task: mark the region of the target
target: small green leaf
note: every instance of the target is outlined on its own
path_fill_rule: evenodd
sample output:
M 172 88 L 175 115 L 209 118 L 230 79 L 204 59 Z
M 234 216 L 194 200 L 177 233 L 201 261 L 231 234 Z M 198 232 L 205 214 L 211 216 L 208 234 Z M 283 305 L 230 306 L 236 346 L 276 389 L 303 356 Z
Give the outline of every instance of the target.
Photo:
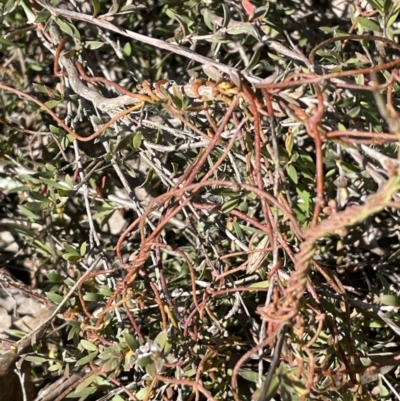
M 131 351 L 134 352 L 140 347 L 140 344 L 138 340 L 133 337 L 130 333 L 126 332 L 124 332 L 124 338 L 126 343 Z
M 64 282 L 64 277 L 60 274 L 53 272 L 49 272 L 51 273 L 47 273 L 46 276 L 52 283 L 58 283 L 60 284 Z
M 70 253 L 75 255 L 80 256 L 80 255 L 77 249 L 69 244 L 67 243 L 63 243 L 63 246 L 66 251 Z
M 84 349 L 88 350 L 89 351 L 97 351 L 98 349 L 96 345 L 91 342 L 88 341 L 83 339 L 83 340 L 80 341 L 80 343 Z
M 35 363 L 40 364 L 46 363 L 48 360 L 47 358 L 31 355 L 27 355 L 29 356 L 24 357 L 24 360 Z
M 51 15 L 49 11 L 47 10 L 41 10 L 37 15 L 34 22 L 35 24 L 39 24 L 46 21 L 50 18 Z
M 60 363 L 56 363 L 52 364 L 52 365 L 48 367 L 49 371 L 53 372 L 60 371 L 58 370 L 62 369 L 63 365 Z
M 68 175 L 65 175 L 65 181 L 68 187 L 71 189 L 74 187 L 74 183 L 70 175 L 66 174 Z
M 85 365 L 87 364 L 94 359 L 95 359 L 98 353 L 98 351 L 95 351 L 78 360 L 75 365 L 76 367 L 79 366 Z
M 298 176 L 296 168 L 291 164 L 287 166 L 287 171 L 288 175 L 295 184 L 298 184 Z
M 365 83 L 365 76 L 362 74 L 359 75 L 355 77 L 356 81 L 357 84 L 360 85 L 364 85 Z
M 250 381 L 254 383 L 257 383 L 259 376 L 258 372 L 249 370 L 242 370 L 240 371 L 239 372 L 239 376 L 240 376 L 246 380 Z
M 241 225 L 239 223 L 234 221 L 233 224 L 234 231 L 236 235 L 239 239 L 243 239 L 244 238 L 244 234 Z
M 113 290 L 110 288 L 106 286 L 103 286 L 99 288 L 99 292 L 100 294 L 108 297 L 112 295 L 113 294 Z
M 185 370 L 184 373 L 185 377 L 191 377 L 195 376 L 196 372 L 196 370 L 192 368 L 190 370 L 189 368 L 186 372 Z
M 114 357 L 107 360 L 107 362 L 102 366 L 102 370 L 107 372 L 114 371 L 117 369 L 120 364 L 120 361 L 116 358 Z
M 46 170 L 49 170 L 47 171 L 53 172 L 57 171 L 57 168 L 53 165 L 49 163 L 46 163 L 45 166 Z
M 143 136 L 141 132 L 138 132 L 134 135 L 132 143 L 133 149 L 139 149 L 142 143 Z
M 18 338 L 22 338 L 26 336 L 26 333 L 22 331 L 18 330 L 10 329 L 12 330 L 7 330 L 6 333 L 10 335 Z
M 12 41 L 2 38 L 0 38 L 0 43 L 6 46 L 15 47 L 15 45 Z
M 75 391 L 71 393 L 68 397 L 71 398 L 80 398 L 78 399 L 82 400 L 86 399 L 90 394 L 92 394 L 97 391 L 96 387 L 86 387 L 86 388 L 80 391 L 79 392 L 75 390 Z
M 358 23 L 365 28 L 372 31 L 380 31 L 380 28 L 378 24 L 370 19 L 360 16 L 356 18 Z
M 384 275 L 378 274 L 377 275 L 381 282 L 383 287 L 383 293 L 387 293 L 389 292 L 390 284 Z
M 217 81 L 221 80 L 223 78 L 223 74 L 215 67 L 210 65 L 202 65 L 202 69 L 205 74 L 212 80 Z
M 139 401 L 144 400 L 148 394 L 150 390 L 149 387 L 142 387 L 136 394 L 136 396 Z
M 170 94 L 170 97 L 174 106 L 179 110 L 182 110 L 183 108 L 183 103 L 182 99 L 178 96 L 173 96 L 175 95 Z
M 111 357 L 111 353 L 112 351 L 108 349 L 104 351 L 99 354 L 99 359 L 106 361 L 110 359 Z
M 95 50 L 101 48 L 104 44 L 103 42 L 97 41 L 85 41 L 84 43 L 84 47 L 91 50 Z
M 102 222 L 102 226 L 105 224 L 114 213 L 114 210 L 110 212 L 109 210 L 105 210 L 98 213 L 94 213 L 93 215 L 93 219 L 103 218 L 104 216 L 106 217 Z
M 153 360 L 151 356 L 146 356 L 148 355 L 141 357 L 139 356 L 137 360 L 137 364 L 140 366 L 141 366 L 145 367 L 153 362 Z
M 245 22 L 234 28 L 227 31 L 227 33 L 231 35 L 248 34 L 252 36 L 258 40 L 261 40 L 260 35 L 253 25 L 254 24 L 248 23 L 250 22 Z
M 130 164 L 124 163 L 123 164 L 127 172 L 132 178 L 136 178 L 137 176 L 137 172 L 130 166 L 128 165 Z
M 31 189 L 31 187 L 27 185 L 22 185 L 24 186 L 19 186 L 8 189 L 8 191 L 6 188 L 6 193 L 9 194 L 17 193 L 19 192 L 23 192 L 27 191 Z M 4 185 L 3 183 L 2 189 L 6 187 L 5 183 Z
M 29 202 L 25 204 L 26 208 L 33 211 L 40 211 L 50 209 L 52 202 Z
M 102 300 L 104 298 L 98 293 L 88 292 L 84 294 L 83 299 L 88 302 L 98 302 Z
M 352 118 L 354 118 L 358 116 L 361 110 L 362 109 L 358 106 L 356 107 L 355 107 L 347 112 L 347 115 L 351 117 Z
M 128 57 L 130 57 L 132 53 L 132 47 L 130 42 L 128 42 L 124 45 L 123 50 L 124 54 Z
M 82 256 L 86 255 L 87 249 L 87 243 L 86 241 L 82 243 L 80 247 L 80 252 L 79 252 L 81 256 Z
M 208 10 L 204 10 L 206 11 L 203 14 L 203 18 L 206 25 L 210 30 L 210 31 L 214 31 L 214 28 L 212 23 L 211 20 Z
M 151 183 L 152 180 L 154 176 L 154 170 L 151 168 L 147 173 L 147 175 L 145 181 L 139 186 L 140 188 L 144 188 Z
M 400 258 L 400 249 L 396 251 L 389 257 L 389 258 L 386 262 L 387 264 L 391 264 L 392 263 L 396 260 Z
M 390 394 L 390 393 L 386 386 L 385 386 L 383 381 L 382 378 L 382 374 L 378 374 L 379 380 L 378 379 L 378 384 L 380 396 L 381 399 L 391 399 L 388 397 Z
M 69 322 L 70 326 L 71 324 L 72 326 L 68 333 L 68 340 L 72 340 L 75 336 L 79 336 L 78 335 L 81 330 L 80 324 L 77 322 Z
M 56 304 L 60 304 L 64 299 L 64 297 L 58 294 L 51 292 L 46 292 L 46 294 L 47 298 L 51 300 L 52 302 Z
M 384 10 L 384 0 L 367 0 L 370 5 L 374 8 L 381 12 L 385 11 Z
M 298 195 L 302 202 L 298 202 L 298 205 L 301 209 L 302 210 L 307 213 L 307 216 L 309 214 L 310 204 L 310 192 L 306 190 L 300 188 L 296 188 Z
M 118 13 L 121 8 L 122 5 L 120 3 L 122 2 L 119 0 L 112 0 L 112 5 L 107 13 L 107 15 L 109 15 L 111 16 Z
M 59 128 L 55 126 L 50 124 L 49 127 L 50 131 L 53 133 L 58 134 L 62 134 L 62 132 Z
M 224 15 L 222 23 L 222 27 L 225 28 L 228 26 L 231 19 L 231 13 L 230 9 L 226 4 L 222 3 L 222 4 Z
M 43 183 L 49 186 L 50 187 L 65 191 L 69 191 L 71 189 L 66 186 L 55 181 L 56 180 L 45 179 L 47 178 L 42 178 Z
M 48 108 L 53 109 L 58 106 L 61 102 L 62 101 L 54 100 L 50 100 L 44 103 Z
M 361 357 L 360 359 L 360 363 L 361 362 L 363 366 L 367 367 L 373 365 L 373 363 L 371 359 L 367 357 Z
M 97 17 L 99 13 L 101 8 L 100 3 L 100 1 L 98 0 L 92 0 L 93 8 L 93 18 L 95 18 Z
M 394 12 L 389 18 L 386 25 L 387 28 L 391 27 L 398 19 L 399 14 L 400 10 L 398 10 Z M 400 3 L 397 3 L 397 7 L 399 7 L 400 5 Z
M 35 248 L 35 250 L 45 256 L 47 256 L 51 255 L 51 247 L 49 243 L 50 242 L 44 243 L 43 243 L 37 240 L 33 240 L 32 244 Z
M 121 397 L 122 396 L 117 395 L 115 396 L 110 400 L 113 401 L 124 401 L 126 400 Z
M 157 368 L 155 363 L 153 363 L 146 366 L 146 371 L 148 375 L 153 378 L 157 373 Z
M 29 195 L 33 200 L 41 202 L 47 202 L 49 201 L 48 197 L 43 195 L 39 192 L 29 191 Z
M 362 326 L 365 326 L 371 328 L 381 328 L 386 326 L 386 324 L 382 321 L 374 320 L 371 320 L 363 322 Z
M 62 31 L 66 33 L 70 36 L 73 37 L 73 31 L 69 24 L 58 18 L 55 18 L 55 21 L 59 26 Z
M 266 281 L 257 282 L 250 285 L 249 288 L 255 287 L 258 288 L 269 288 L 270 283 L 267 279 Z
M 76 262 L 80 260 L 81 259 L 80 255 L 68 253 L 66 253 L 62 255 L 63 259 L 72 262 Z
M 20 1 L 21 0 L 8 0 L 6 4 L 4 5 L 3 14 L 2 12 L 3 16 L 4 16 L 10 13 L 15 10 L 15 8 L 19 5 Z
M 98 376 L 97 373 L 95 373 L 91 375 L 83 381 L 76 387 L 75 392 L 79 392 L 84 389 L 88 387 L 89 385 L 95 381 Z
M 227 213 L 232 210 L 236 208 L 241 202 L 241 197 L 236 197 L 224 203 L 221 208 L 221 212 L 223 213 Z
M 260 48 L 257 48 L 252 57 L 250 61 L 248 66 L 246 67 L 246 71 L 249 72 L 250 72 L 258 65 L 260 58 Z
M 380 300 L 383 304 L 394 307 L 399 306 L 398 298 L 396 295 L 392 294 L 385 294 L 380 296 Z
M 279 387 L 279 379 L 278 375 L 274 375 L 272 378 L 268 388 L 267 393 L 265 399 L 269 400 L 273 398 L 273 397 L 276 393 Z M 259 388 L 253 395 L 255 399 L 258 399 L 260 395 L 261 390 Z M 291 399 L 291 398 L 292 397 L 288 398 Z
M 159 346 L 161 350 L 163 350 L 165 345 L 168 341 L 168 336 L 167 332 L 163 331 L 161 331 L 156 337 L 154 341 Z

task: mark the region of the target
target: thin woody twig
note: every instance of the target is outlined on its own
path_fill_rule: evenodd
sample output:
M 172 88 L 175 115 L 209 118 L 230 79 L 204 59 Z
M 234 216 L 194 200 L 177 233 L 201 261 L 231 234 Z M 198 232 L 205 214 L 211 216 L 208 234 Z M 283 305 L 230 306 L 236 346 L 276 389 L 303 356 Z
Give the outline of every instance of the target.
M 277 341 L 272 351 L 273 358 L 262 386 L 258 401 L 268 401 L 272 398 L 267 396 L 268 391 L 270 386 L 273 375 L 279 363 L 280 359 L 281 352 L 284 342 L 286 331 L 288 326 L 284 323 L 280 328 L 279 332 L 277 336 Z
M 240 74 L 250 82 L 261 82 L 262 79 L 245 73 L 234 68 L 217 62 L 207 57 L 202 56 L 191 50 L 177 45 L 171 44 L 161 40 L 142 35 L 124 28 L 120 28 L 100 16 L 96 18 L 92 16 L 68 10 L 55 7 L 44 0 L 34 0 L 39 4 L 50 12 L 53 16 L 61 16 L 89 23 L 117 33 L 130 38 L 176 54 L 178 54 L 198 62 L 203 65 L 211 66 L 216 68 L 220 71 L 229 75 L 236 74 Z

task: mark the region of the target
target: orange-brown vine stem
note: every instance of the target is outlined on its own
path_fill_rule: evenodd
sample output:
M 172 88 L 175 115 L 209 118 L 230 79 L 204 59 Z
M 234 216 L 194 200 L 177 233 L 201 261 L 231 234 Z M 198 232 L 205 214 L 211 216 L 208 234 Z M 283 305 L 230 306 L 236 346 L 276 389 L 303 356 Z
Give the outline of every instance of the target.
M 323 116 L 324 110 L 323 97 L 321 89 L 318 84 L 313 84 L 316 91 L 318 100 L 318 105 L 316 113 L 305 122 L 306 127 L 309 135 L 313 137 L 315 143 L 316 155 L 316 167 L 317 197 L 315 204 L 312 222 L 312 226 L 315 226 L 318 222 L 318 218 L 324 204 L 324 178 L 322 145 L 322 141 L 320 132 L 318 128 Z
M 196 281 L 195 270 L 189 258 L 186 254 L 186 253 L 177 248 L 173 248 L 173 247 L 167 244 L 156 242 L 152 242 L 148 244 L 151 246 L 161 247 L 167 249 L 172 250 L 177 253 L 180 254 L 187 264 L 188 266 L 191 278 L 192 294 L 192 298 L 195 305 L 197 311 L 201 314 L 200 306 L 199 306 L 196 295 Z
M 272 333 L 266 338 L 244 354 L 241 357 L 236 364 L 233 370 L 231 380 L 231 385 L 233 392 L 233 397 L 235 401 L 241 401 L 237 393 L 237 379 L 239 372 L 240 368 L 247 360 L 251 358 L 252 355 L 257 354 L 257 352 L 265 347 L 270 344 L 271 344 L 274 339 L 278 334 L 280 329 L 283 325 L 277 327 L 273 333 Z
M 75 61 L 75 65 L 82 79 L 83 80 L 89 82 L 100 82 L 106 85 L 113 86 L 122 93 L 139 101 L 151 103 L 155 103 L 164 102 L 163 107 L 167 109 L 170 113 L 180 120 L 205 139 L 210 140 L 209 136 L 205 134 L 187 120 L 170 104 L 165 103 L 162 98 L 159 98 L 153 91 L 150 85 L 146 81 L 142 83 L 144 89 L 147 91 L 148 95 L 131 92 L 117 83 L 109 80 L 103 77 L 91 77 L 87 75 L 82 65 L 79 61 Z M 67 76 L 67 73 L 59 73 L 59 58 L 62 49 L 66 42 L 65 37 L 60 43 L 56 50 L 54 64 L 54 74 L 61 77 Z
M 220 142 L 220 138 L 228 121 L 236 106 L 238 101 L 236 96 L 232 101 L 230 106 L 226 112 L 222 121 L 221 122 L 219 127 L 208 147 L 190 174 L 187 178 L 185 183 L 187 185 L 191 184 L 199 171 L 204 164 L 214 148 Z M 206 180 L 215 170 L 213 169 L 206 174 Z
M 252 287 L 237 286 L 237 287 L 218 290 L 206 289 L 206 291 L 212 298 L 216 297 L 230 293 L 241 292 L 246 292 L 257 291 L 268 292 L 269 289 L 265 287 L 260 287 L 250 286 Z
M 151 103 L 154 103 L 154 99 L 151 96 L 142 94 L 134 93 L 128 90 L 122 86 L 115 82 L 109 80 L 103 77 L 91 77 L 87 75 L 82 65 L 79 61 L 75 61 L 75 65 L 82 79 L 83 80 L 89 82 L 100 82 L 114 87 L 124 94 L 140 101 Z
M 103 125 L 95 132 L 89 136 L 85 137 L 79 135 L 69 127 L 60 119 L 56 113 L 55 113 L 42 102 L 30 95 L 26 93 L 20 91 L 16 89 L 0 83 L 0 89 L 2 89 L 15 94 L 20 97 L 30 100 L 38 105 L 50 115 L 52 116 L 59 126 L 70 134 L 76 139 L 82 142 L 89 142 L 97 137 L 113 124 L 121 118 L 126 115 L 136 110 L 141 107 L 141 104 L 137 104 L 121 112 L 114 117 L 109 121 Z
M 291 211 L 286 209 L 280 202 L 271 195 L 263 191 L 256 187 L 242 183 L 237 183 L 221 180 L 212 180 L 210 181 L 192 184 L 183 188 L 177 188 L 170 191 L 166 194 L 164 194 L 152 200 L 142 215 L 135 220 L 123 233 L 118 240 L 116 247 L 117 254 L 121 261 L 123 260 L 121 250 L 122 244 L 126 237 L 136 226 L 140 224 L 143 219 L 145 219 L 155 206 L 159 204 L 162 204 L 173 196 L 179 195 L 191 190 L 207 186 L 219 186 L 231 188 L 233 190 L 238 191 L 242 189 L 247 191 L 256 193 L 261 198 L 265 198 L 270 203 L 279 209 L 282 210 L 291 222 L 293 231 L 300 239 L 303 238 L 303 234 L 296 220 Z M 162 229 L 157 226 L 157 230 Z
M 322 83 L 331 79 L 342 77 L 354 76 L 362 74 L 369 74 L 367 73 L 389 70 L 400 66 L 400 59 L 399 59 L 381 65 L 354 70 L 348 70 L 340 72 L 335 72 L 327 74 L 316 76 L 313 74 L 299 73 L 291 74 L 286 81 L 274 83 L 265 84 L 259 83 L 253 85 L 257 88 L 263 88 L 272 90 L 277 89 L 282 89 L 294 86 L 309 84 Z M 301 80 L 295 81 L 293 79 L 300 77 L 306 78 Z M 341 86 L 345 87 L 345 84 L 341 84 Z M 339 84 L 335 83 L 337 85 Z
M 164 383 L 168 383 L 176 385 L 182 385 L 191 387 L 198 390 L 200 392 L 205 396 L 208 401 L 217 401 L 208 390 L 205 389 L 203 385 L 194 381 L 191 381 L 187 379 L 178 379 L 170 378 L 163 376 L 157 373 L 154 377 Z
M 55 76 L 60 77 L 64 77 L 68 75 L 67 72 L 60 72 L 59 63 L 59 58 L 62 50 L 64 46 L 67 41 L 67 39 L 65 36 L 61 41 L 57 47 L 56 51 L 54 55 L 53 71 Z
M 384 360 L 371 366 L 352 367 L 348 369 L 338 370 L 330 370 L 316 369 L 316 373 L 319 374 L 329 376 L 340 376 L 354 374 L 360 374 L 374 371 L 384 366 L 398 366 L 400 363 L 400 354 L 396 354 L 394 355 L 390 355 L 381 359 L 385 359 Z
M 174 313 L 175 317 L 179 319 L 180 322 L 182 319 L 179 312 L 176 307 L 170 295 L 169 296 L 168 283 L 165 275 L 165 271 L 162 257 L 160 249 L 160 246 L 156 246 L 155 254 L 156 258 L 156 262 L 159 270 L 161 288 L 165 296 L 167 304 L 172 312 Z M 156 239 L 157 243 L 161 243 L 161 233 Z
M 193 124 L 182 116 L 172 105 L 173 104 L 164 103 L 163 106 L 165 109 L 187 126 L 207 140 L 210 141 L 212 138 L 203 132 Z
M 290 76 L 287 80 L 282 82 L 265 84 L 261 83 L 257 83 L 253 84 L 256 88 L 275 89 L 279 89 L 302 85 L 307 84 L 311 84 L 320 83 L 331 79 L 358 75 L 365 74 L 387 70 L 389 70 L 400 66 L 400 59 L 397 60 L 371 67 L 362 68 L 354 70 L 348 70 L 339 72 L 335 72 L 327 74 L 316 76 L 313 74 L 301 74 L 301 75 L 307 78 L 302 80 L 297 81 L 293 81 L 294 78 L 300 75 L 300 74 L 294 74 Z M 340 85 L 345 87 L 345 84 Z
M 259 189 L 263 191 L 264 187 L 261 166 L 261 122 L 260 117 L 255 99 L 255 95 L 245 82 L 242 82 L 242 88 L 243 94 L 245 98 L 249 103 L 249 107 L 254 119 L 254 148 L 255 170 L 256 182 Z M 270 213 L 269 207 L 265 200 L 261 198 L 261 204 L 267 229 L 268 231 L 268 235 L 271 246 L 274 246 L 274 237 L 270 219 L 269 217 Z
M 195 176 L 207 159 L 205 155 L 208 157 L 211 152 L 219 141 L 224 127 L 228 120 L 230 115 L 229 109 L 226 113 L 225 117 L 220 125 L 220 129 L 217 129 L 216 134 L 213 139 L 209 146 L 203 153 L 199 159 L 198 163 L 194 165 L 188 176 L 186 180 L 185 185 L 187 185 L 193 182 Z M 200 182 L 206 181 L 219 167 L 225 159 L 232 148 L 236 139 L 237 131 L 230 140 L 223 153 L 201 180 Z M 194 203 L 192 203 L 193 206 L 200 209 L 205 209 L 209 210 L 218 208 L 218 205 L 209 205 Z M 169 215 L 163 216 L 163 222 L 161 221 L 158 223 L 163 225 L 169 220 Z M 237 100 L 235 97 L 231 104 L 232 110 L 233 110 Z M 180 184 L 179 183 L 173 188 L 178 188 Z M 168 212 L 172 213 L 173 209 Z M 178 181 L 183 182 L 183 179 Z M 191 198 L 193 195 L 191 193 Z M 185 203 L 183 206 L 187 205 Z
M 146 272 L 140 270 L 139 273 L 149 285 L 151 288 L 154 294 L 155 298 L 155 300 L 159 308 L 161 316 L 163 326 L 163 330 L 167 331 L 168 327 L 168 325 L 164 306 L 162 302 L 160 294 L 156 286 L 149 277 Z
M 219 143 L 222 132 L 236 106 L 238 100 L 236 96 L 232 102 L 228 110 L 227 110 L 218 130 L 210 143 L 209 147 L 204 152 L 197 163 L 193 168 L 185 183 L 185 187 L 193 181 L 196 175 L 205 162 L 217 143 Z M 173 209 L 168 212 L 158 224 L 158 225 L 151 235 L 145 241 L 150 241 L 154 239 L 169 220 L 188 204 L 196 191 L 194 192 Z M 140 230 L 142 241 L 142 247 L 144 244 L 145 239 L 144 232 L 144 226 L 145 222 L 143 219 L 140 224 Z M 215 164 L 202 180 L 202 182 L 207 179 L 210 174 L 217 168 L 219 164 Z M 163 203 L 167 202 L 173 196 L 167 196 L 172 192 L 169 191 Z M 220 164 L 227 153 L 226 151 L 219 160 Z M 233 141 L 231 140 L 231 146 L 233 146 Z M 181 196 L 185 194 L 182 192 Z
M 324 137 L 327 139 L 337 138 L 344 139 L 351 139 L 352 143 L 358 143 L 358 139 L 365 138 L 370 138 L 378 143 L 379 141 L 386 142 L 398 142 L 398 138 L 394 134 L 388 133 L 378 133 L 365 131 L 351 130 L 345 130 L 343 131 L 331 131 L 324 134 Z
M 119 269 L 115 268 L 115 269 L 104 270 L 88 273 L 86 280 L 82 281 L 78 287 L 78 296 L 80 300 L 82 308 L 87 317 L 91 317 L 92 316 L 88 310 L 87 310 L 85 301 L 82 295 L 82 287 L 85 282 L 90 279 L 98 275 L 105 274 L 109 274 L 114 272 Z M 105 306 L 104 310 L 113 309 L 113 303 L 120 291 L 116 290 L 110 298 Z M 130 319 L 137 335 L 143 340 L 144 338 L 139 328 L 134 320 Z M 104 319 L 105 314 L 99 315 L 94 330 L 98 330 Z M 128 316 L 130 316 L 130 313 L 128 309 Z M 124 305 L 125 307 L 125 302 Z
M 349 35 L 342 35 L 344 36 L 330 38 L 320 43 L 311 50 L 309 57 L 310 65 L 314 65 L 316 52 L 325 47 L 329 44 L 334 43 L 339 41 L 343 42 L 347 40 L 361 40 L 374 41 L 381 42 L 385 44 L 393 47 L 400 51 L 400 45 L 393 41 L 384 37 L 372 35 L 362 35 L 353 34 Z M 383 67 L 391 63 L 386 63 L 379 66 Z M 388 67 L 383 69 L 389 69 Z M 362 70 L 364 69 L 359 69 Z M 375 70 L 378 71 L 380 70 Z

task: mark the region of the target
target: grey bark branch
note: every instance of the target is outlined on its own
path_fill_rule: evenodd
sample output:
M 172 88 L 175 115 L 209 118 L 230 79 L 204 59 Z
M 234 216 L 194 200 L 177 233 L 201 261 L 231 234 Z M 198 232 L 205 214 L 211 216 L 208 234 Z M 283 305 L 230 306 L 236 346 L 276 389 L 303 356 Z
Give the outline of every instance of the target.
M 256 83 L 263 82 L 261 78 L 251 75 L 232 67 L 222 64 L 207 57 L 198 54 L 192 50 L 157 39 L 145 36 L 127 29 L 118 27 L 101 17 L 95 18 L 89 15 L 76 12 L 55 7 L 50 4 L 45 0 L 36 0 L 36 2 L 49 11 L 54 16 L 61 16 L 89 23 L 111 31 L 115 32 L 124 36 L 169 52 L 175 53 L 195 61 L 202 65 L 211 66 L 228 75 L 237 75 L 239 74 L 252 83 Z

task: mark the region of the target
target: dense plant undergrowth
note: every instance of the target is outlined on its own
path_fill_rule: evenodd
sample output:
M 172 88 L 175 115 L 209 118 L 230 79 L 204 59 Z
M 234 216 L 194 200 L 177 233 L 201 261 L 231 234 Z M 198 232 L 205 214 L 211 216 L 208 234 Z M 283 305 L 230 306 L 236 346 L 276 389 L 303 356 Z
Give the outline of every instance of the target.
M 398 398 L 399 294 L 399 142 L 400 46 L 397 42 L 400 2 L 383 0 L 351 1 L 133 1 L 116 0 L 68 1 L 1 1 L 0 64 L 0 220 L 1 286 L 16 290 L 42 304 L 49 315 L 37 328 L 28 327 L 23 331 L 12 326 L 3 336 L 0 382 L 29 387 L 25 399 L 48 401 L 71 397 L 81 400 L 381 400 Z M 11 379 L 15 367 L 20 374 L 21 361 L 29 362 L 23 381 Z

